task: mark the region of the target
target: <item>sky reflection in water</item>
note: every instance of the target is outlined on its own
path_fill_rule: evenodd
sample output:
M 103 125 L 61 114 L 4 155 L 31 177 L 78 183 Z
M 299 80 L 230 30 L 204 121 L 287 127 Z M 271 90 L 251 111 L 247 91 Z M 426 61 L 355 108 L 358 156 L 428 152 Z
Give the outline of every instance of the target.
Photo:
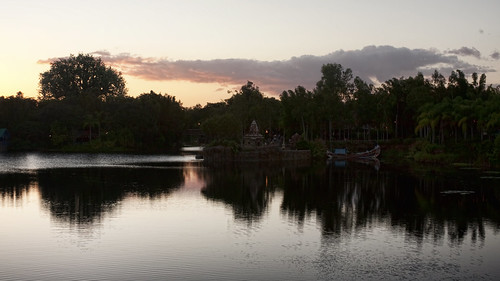
M 56 153 L 52 154 L 40 153 L 21 153 L 19 154 L 0 154 L 0 173 L 24 172 L 41 170 L 45 169 L 68 168 L 112 167 L 143 167 L 148 164 L 157 165 L 168 163 L 185 162 L 194 161 L 196 157 L 192 154 L 180 155 L 138 155 L 116 154 L 72 154 Z
M 499 279 L 497 254 L 500 250 L 499 181 L 491 178 L 483 179 L 477 173 L 447 174 L 432 173 L 415 175 L 382 168 L 378 171 L 369 166 L 352 164 L 339 168 L 332 165 L 313 168 L 205 168 L 191 156 L 178 156 L 188 161 L 168 156 L 85 156 L 69 155 L 65 158 L 49 155 L 28 155 L 10 158 L 8 163 L 22 163 L 12 169 L 0 172 L 0 276 L 6 280 L 173 280 L 321 280 L 344 279 Z M 37 166 L 29 173 L 12 172 L 26 169 L 34 158 Z M 60 163 L 74 163 L 67 167 Z

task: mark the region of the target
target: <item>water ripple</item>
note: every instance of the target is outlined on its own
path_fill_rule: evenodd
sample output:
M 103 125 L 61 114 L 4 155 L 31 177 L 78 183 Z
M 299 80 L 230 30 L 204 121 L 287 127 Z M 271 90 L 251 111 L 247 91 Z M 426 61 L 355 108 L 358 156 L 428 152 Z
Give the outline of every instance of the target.
M 67 168 L 80 168 L 103 167 L 124 167 L 133 168 L 156 167 L 170 163 L 182 163 L 200 161 L 195 159 L 195 155 L 137 155 L 115 154 L 87 154 L 35 153 L 27 153 L 25 154 L 0 154 L 0 173 L 21 172 L 27 172 L 46 169 Z

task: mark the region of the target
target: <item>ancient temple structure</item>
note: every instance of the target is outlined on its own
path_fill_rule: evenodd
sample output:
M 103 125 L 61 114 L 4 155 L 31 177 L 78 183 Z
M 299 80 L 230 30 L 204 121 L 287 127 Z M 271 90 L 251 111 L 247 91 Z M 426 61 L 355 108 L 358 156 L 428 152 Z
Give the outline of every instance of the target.
M 264 141 L 264 137 L 260 132 L 256 121 L 253 120 L 248 131 L 243 137 L 242 150 L 235 150 L 231 147 L 222 145 L 205 147 L 203 150 L 203 156 L 204 162 L 208 165 L 219 165 L 229 163 L 288 163 L 290 162 L 300 164 L 311 164 L 312 155 L 310 150 L 291 150 L 279 146 L 280 141 L 277 141 L 276 144 L 266 144 Z
M 248 133 L 244 135 L 243 142 L 243 146 L 247 148 L 258 147 L 263 145 L 264 143 L 264 137 L 263 135 L 259 133 L 259 129 L 257 124 L 255 120 L 253 120 L 250 126 Z

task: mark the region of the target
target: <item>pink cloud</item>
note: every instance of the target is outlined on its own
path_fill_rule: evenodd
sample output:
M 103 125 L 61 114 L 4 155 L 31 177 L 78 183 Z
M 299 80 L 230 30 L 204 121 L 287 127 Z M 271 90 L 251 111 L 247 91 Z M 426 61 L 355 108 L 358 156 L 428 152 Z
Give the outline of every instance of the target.
M 419 71 L 432 73 L 438 64 L 438 70 L 444 75 L 448 74 L 454 69 L 460 69 L 467 73 L 478 72 L 494 72 L 494 69 L 473 65 L 463 61 L 450 52 L 442 53 L 434 49 L 418 49 L 398 48 L 390 46 L 368 46 L 359 50 L 345 51 L 341 50 L 322 56 L 305 55 L 284 60 L 276 61 L 263 61 L 243 59 L 187 60 L 170 60 L 166 58 L 158 58 L 144 57 L 123 53 L 114 55 L 105 50 L 90 53 L 100 58 L 107 64 L 117 69 L 126 75 L 150 81 L 170 81 L 175 80 L 188 81 L 196 83 L 218 83 L 222 86 L 233 85 L 242 85 L 251 80 L 265 93 L 279 95 L 283 90 L 293 89 L 299 85 L 312 89 L 321 77 L 321 65 L 328 63 L 339 63 L 345 68 L 351 68 L 355 76 L 359 76 L 367 82 L 384 81 L 396 77 L 414 75 Z M 58 58 L 43 60 L 38 63 L 50 63 Z

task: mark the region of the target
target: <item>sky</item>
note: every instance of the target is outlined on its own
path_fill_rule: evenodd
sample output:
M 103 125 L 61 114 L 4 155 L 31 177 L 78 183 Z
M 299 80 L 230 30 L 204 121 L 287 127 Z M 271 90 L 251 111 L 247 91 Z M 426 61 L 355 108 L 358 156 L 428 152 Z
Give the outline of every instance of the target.
M 129 96 L 135 96 L 152 91 L 173 96 L 187 107 L 226 100 L 247 81 L 252 81 L 266 96 L 277 97 L 285 90 L 291 90 L 300 85 L 312 90 L 321 76 L 321 65 L 328 63 L 339 63 L 367 82 L 377 85 L 392 78 L 415 76 L 419 71 L 428 76 L 436 69 L 447 78 L 453 70 L 460 69 L 470 78 L 474 72 L 487 74 L 487 84 L 500 85 L 500 0 L 439 0 L 404 1 L 388 0 L 344 1 L 328 0 L 250 0 L 157 0 L 93 0 L 77 1 L 1 0 L 0 5 L 0 96 L 11 96 L 20 91 L 27 97 L 38 97 L 40 73 L 50 69 L 50 62 L 70 55 L 92 54 L 122 73 L 127 85 Z

